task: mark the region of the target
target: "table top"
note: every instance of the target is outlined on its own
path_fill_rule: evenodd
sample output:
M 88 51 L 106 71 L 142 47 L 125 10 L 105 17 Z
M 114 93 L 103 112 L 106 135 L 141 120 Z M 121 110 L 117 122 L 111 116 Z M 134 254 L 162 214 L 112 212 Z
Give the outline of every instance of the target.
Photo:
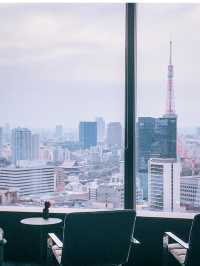
M 56 218 L 51 218 L 45 219 L 42 217 L 34 217 L 30 218 L 23 219 L 20 221 L 22 224 L 31 225 L 44 226 L 57 224 L 62 222 L 62 219 Z

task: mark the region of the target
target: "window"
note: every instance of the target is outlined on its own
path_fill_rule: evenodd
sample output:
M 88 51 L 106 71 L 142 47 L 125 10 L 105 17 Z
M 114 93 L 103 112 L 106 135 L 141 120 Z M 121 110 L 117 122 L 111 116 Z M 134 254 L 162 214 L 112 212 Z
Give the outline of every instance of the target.
M 1 56 L 0 63 L 1 89 L 0 108 L 1 112 L 0 129 L 0 205 L 28 206 L 40 206 L 46 200 L 50 200 L 54 207 L 103 208 L 123 208 L 124 196 L 124 93 L 125 75 L 124 71 L 125 45 L 125 4 L 0 4 L 0 11 L 1 24 L 0 29 L 1 40 L 0 51 Z
M 138 4 L 138 55 L 137 62 L 138 72 L 137 79 L 138 83 L 137 94 L 138 92 L 137 101 L 138 105 L 137 118 L 137 208 L 144 210 L 175 212 L 192 212 L 199 211 L 200 205 L 200 146 L 199 115 L 200 111 L 199 106 L 199 85 L 200 81 L 198 72 L 200 59 L 199 47 L 200 43 L 200 39 L 197 33 L 200 26 L 200 4 Z

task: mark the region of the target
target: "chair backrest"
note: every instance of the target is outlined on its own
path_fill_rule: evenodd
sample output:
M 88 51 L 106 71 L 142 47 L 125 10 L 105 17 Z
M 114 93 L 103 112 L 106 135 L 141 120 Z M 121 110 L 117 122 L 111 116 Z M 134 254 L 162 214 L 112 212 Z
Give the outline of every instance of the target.
M 85 212 L 73 213 L 66 215 L 64 227 L 64 231 L 63 248 L 61 262 L 62 266 L 72 266 L 76 265 L 80 266 L 91 265 L 115 265 L 125 263 L 128 258 L 135 224 L 136 214 L 134 210 L 118 210 L 114 211 L 107 211 Z
M 185 262 L 185 266 L 199 266 L 200 264 L 200 214 L 199 214 L 194 217 L 190 231 L 189 242 L 189 248 L 187 252 Z

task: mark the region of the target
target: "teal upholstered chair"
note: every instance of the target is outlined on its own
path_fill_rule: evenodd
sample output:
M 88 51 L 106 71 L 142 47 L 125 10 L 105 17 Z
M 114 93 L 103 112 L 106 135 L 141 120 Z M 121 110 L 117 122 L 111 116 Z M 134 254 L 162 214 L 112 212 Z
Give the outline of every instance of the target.
M 190 230 L 189 241 L 187 244 L 175 235 L 170 232 L 166 232 L 164 235 L 163 242 L 163 266 L 165 266 L 169 265 L 168 262 L 169 255 L 172 255 L 179 265 L 184 266 L 199 266 L 200 264 L 200 214 L 199 214 L 195 216 Z
M 7 242 L 5 238 L 4 237 L 4 232 L 2 228 L 0 228 L 0 266 L 2 266 L 4 261 L 4 246 Z
M 66 216 L 64 224 L 63 237 L 62 243 L 54 234 L 49 234 L 48 245 L 49 246 L 48 253 L 48 264 L 58 264 L 64 266 L 87 266 L 96 265 L 121 265 L 127 262 L 129 255 L 134 229 L 136 214 L 134 210 L 118 210 L 114 211 L 108 211 L 86 212 L 72 213 Z

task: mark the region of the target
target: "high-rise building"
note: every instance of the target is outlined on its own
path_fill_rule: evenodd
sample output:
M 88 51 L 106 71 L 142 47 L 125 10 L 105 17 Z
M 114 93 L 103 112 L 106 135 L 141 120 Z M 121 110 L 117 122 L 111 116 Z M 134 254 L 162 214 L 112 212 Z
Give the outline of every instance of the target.
M 4 128 L 0 127 L 0 158 L 2 156 L 3 142 L 3 129 Z
M 179 211 L 180 207 L 180 174 L 181 170 L 180 163 L 176 161 L 178 160 L 170 159 L 154 158 L 149 160 L 148 181 L 148 186 L 149 188 L 148 193 L 149 205 L 150 209 L 164 211 Z
M 168 158 L 176 159 L 177 157 L 177 118 L 176 116 L 172 117 L 173 116 L 169 117 L 168 118 L 167 116 L 156 119 L 154 137 L 153 143 L 151 149 L 151 157 Z
M 155 135 L 155 139 L 154 146 L 152 152 L 153 153 L 162 158 L 177 158 L 177 149 L 176 151 L 177 143 L 177 116 L 175 112 L 174 93 L 173 80 L 174 74 L 174 70 L 172 62 L 172 41 L 170 41 L 170 52 L 168 70 L 167 96 L 166 107 L 166 111 L 165 115 L 161 118 L 156 119 Z
M 80 122 L 79 125 L 79 141 L 83 149 L 87 149 L 91 147 L 93 147 L 97 145 L 97 123 L 95 122 Z
M 151 155 L 151 150 L 154 139 L 155 127 L 155 123 L 156 119 L 151 117 L 140 117 L 138 118 L 137 127 L 137 142 L 138 148 L 137 146 L 138 154 L 138 171 L 141 172 L 147 172 L 148 168 L 148 160 L 150 159 Z
M 12 141 L 11 145 L 12 151 L 12 162 L 17 165 L 17 161 L 22 160 L 31 160 L 31 149 L 32 139 L 32 135 L 30 130 L 26 128 L 21 128 L 19 127 L 12 130 Z
M 138 142 L 137 140 L 138 150 L 138 171 L 143 172 L 147 171 L 148 160 L 153 157 L 158 158 L 169 158 L 176 159 L 177 155 L 177 120 L 176 116 L 170 117 L 165 116 L 160 118 L 144 117 L 139 117 L 137 125 L 137 136 Z
M 136 133 L 137 141 L 137 150 L 138 154 L 137 159 L 137 166 L 138 176 L 140 183 L 140 187 L 142 191 L 143 199 L 146 200 L 148 199 L 148 162 L 151 156 L 151 150 L 153 143 L 154 139 L 155 127 L 155 123 L 156 119 L 151 117 L 139 117 L 137 123 L 137 135 Z
M 32 143 L 31 150 L 32 156 L 32 160 L 39 160 L 39 156 L 40 142 L 39 134 L 32 134 Z
M 63 136 L 63 126 L 61 125 L 56 125 L 56 137 L 58 140 L 62 140 Z
M 113 146 L 121 147 L 122 143 L 122 127 L 120 122 L 112 122 L 108 124 L 107 129 L 107 144 L 112 147 Z
M 44 166 L 41 166 L 37 167 L 29 167 L 17 168 L 13 167 L 3 168 L 0 169 L 0 180 L 1 178 L 0 186 L 0 190 L 1 188 L 12 189 L 17 190 L 19 196 L 30 195 L 41 193 L 46 193 L 55 191 L 54 190 L 54 168 L 52 167 Z
M 137 159 L 138 159 L 137 163 L 138 175 L 140 179 L 141 188 L 143 189 L 143 195 L 146 200 L 148 196 L 148 162 L 150 158 L 160 158 L 177 159 L 177 117 L 170 117 L 153 118 L 149 117 L 141 117 L 138 119 L 137 130 L 137 142 L 138 148 L 137 146 L 138 155 Z
M 99 143 L 103 143 L 105 139 L 105 122 L 103 118 L 102 117 L 98 117 L 96 118 L 97 126 L 97 142 Z

